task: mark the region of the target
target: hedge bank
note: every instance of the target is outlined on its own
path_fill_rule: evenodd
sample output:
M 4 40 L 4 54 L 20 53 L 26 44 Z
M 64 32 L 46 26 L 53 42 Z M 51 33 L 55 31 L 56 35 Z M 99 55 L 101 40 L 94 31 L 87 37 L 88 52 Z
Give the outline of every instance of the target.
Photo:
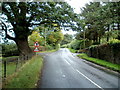
M 108 61 L 115 64 L 120 64 L 120 43 L 114 43 L 112 44 L 109 43 L 101 45 L 91 47 L 87 49 L 86 50 L 86 54 L 87 52 L 88 56 L 92 57 L 97 58 Z

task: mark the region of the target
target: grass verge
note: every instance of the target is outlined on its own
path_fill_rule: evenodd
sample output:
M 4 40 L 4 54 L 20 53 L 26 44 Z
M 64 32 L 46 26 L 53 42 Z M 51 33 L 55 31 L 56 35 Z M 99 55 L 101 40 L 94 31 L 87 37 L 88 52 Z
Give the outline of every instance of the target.
M 104 66 L 110 69 L 120 72 L 120 65 L 111 63 L 103 60 L 91 57 L 87 56 L 87 54 L 83 53 L 78 55 L 77 56 L 83 59 L 85 59 L 92 62 L 97 64 L 100 65 Z
M 11 75 L 15 72 L 16 64 L 12 62 L 8 63 L 7 64 L 6 70 L 7 68 L 6 73 L 7 76 Z M 4 65 L 2 63 L 2 72 L 4 72 Z M 4 74 L 5 73 L 2 73 L 2 77 Z
M 70 48 L 67 48 L 71 51 L 69 52 L 76 53 L 78 51 Z
M 49 50 L 37 52 L 38 53 L 43 53 L 50 52 L 54 52 L 58 50 L 56 49 L 52 49 L 54 50 Z
M 43 60 L 42 57 L 37 55 L 38 56 L 35 56 L 30 60 L 25 63 L 21 68 L 19 71 L 14 74 L 13 78 L 6 80 L 6 84 L 5 84 L 4 88 L 35 88 L 39 79 L 40 79 L 40 75 L 43 64 Z

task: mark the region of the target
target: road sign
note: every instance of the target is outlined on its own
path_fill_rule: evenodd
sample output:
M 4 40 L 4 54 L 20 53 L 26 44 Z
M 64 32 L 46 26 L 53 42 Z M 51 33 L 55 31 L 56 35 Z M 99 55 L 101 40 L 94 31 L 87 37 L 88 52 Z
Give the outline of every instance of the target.
M 36 46 L 34 49 L 34 52 L 39 52 L 40 51 Z
M 37 42 L 35 42 L 34 45 L 35 47 L 39 47 L 39 43 Z

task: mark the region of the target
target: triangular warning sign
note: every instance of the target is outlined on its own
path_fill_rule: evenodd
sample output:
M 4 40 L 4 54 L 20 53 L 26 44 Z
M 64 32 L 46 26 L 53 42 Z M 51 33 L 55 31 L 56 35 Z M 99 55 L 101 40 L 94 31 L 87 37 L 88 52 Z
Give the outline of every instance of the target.
M 34 52 L 39 52 L 39 49 L 36 47 L 35 46 Z

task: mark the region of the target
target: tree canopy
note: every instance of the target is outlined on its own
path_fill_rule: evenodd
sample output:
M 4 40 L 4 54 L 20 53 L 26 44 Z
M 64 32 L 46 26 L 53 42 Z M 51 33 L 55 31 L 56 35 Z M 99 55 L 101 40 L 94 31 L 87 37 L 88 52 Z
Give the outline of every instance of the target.
M 6 38 L 7 38 L 11 39 L 15 41 L 21 54 L 27 54 L 32 53 L 28 45 L 28 39 L 27 39 L 30 34 L 31 34 L 32 30 L 35 26 L 47 23 L 50 25 L 54 22 L 58 24 L 61 27 L 71 27 L 74 23 L 74 19 L 76 16 L 75 12 L 74 14 L 73 11 L 73 10 L 70 5 L 69 5 L 65 2 L 3 2 L 2 5 L 2 14 L 3 16 L 1 22 L 2 20 L 2 30 L 4 30 L 6 34 Z M 15 37 L 10 36 L 7 32 L 7 31 L 11 31 L 9 30 L 13 30 L 15 35 Z M 22 47 L 21 45 L 22 43 Z
M 107 37 L 107 41 L 108 41 L 110 36 L 111 34 L 112 36 L 111 31 L 116 31 L 116 29 L 118 33 L 119 33 L 120 27 L 120 22 L 119 24 L 120 19 L 119 15 L 120 3 L 118 2 L 101 2 L 103 3 L 97 2 L 91 2 L 87 4 L 86 3 L 85 7 L 82 8 L 79 17 L 80 18 L 77 23 L 81 26 L 81 30 L 79 34 L 78 33 L 76 39 L 85 39 L 94 40 L 92 41 L 100 43 L 100 40 L 106 33 Z M 119 38 L 119 35 L 118 36 L 117 38 Z M 86 27 L 87 25 L 87 29 Z

